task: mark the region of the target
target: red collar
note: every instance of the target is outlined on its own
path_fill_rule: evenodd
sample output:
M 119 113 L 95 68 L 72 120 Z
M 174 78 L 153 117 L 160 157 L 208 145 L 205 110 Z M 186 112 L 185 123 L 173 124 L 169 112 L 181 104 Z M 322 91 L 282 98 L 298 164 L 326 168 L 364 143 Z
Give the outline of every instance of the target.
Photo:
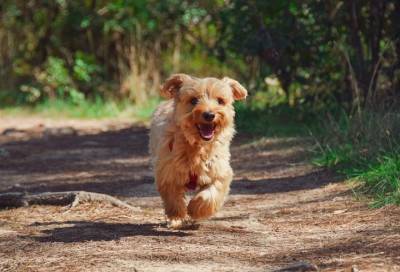
M 190 182 L 186 183 L 186 188 L 189 190 L 195 190 L 197 186 L 197 182 L 198 176 L 196 174 L 190 173 L 189 174 L 189 181 Z M 173 147 L 174 142 L 172 139 L 169 143 L 169 149 L 171 153 L 173 149 Z

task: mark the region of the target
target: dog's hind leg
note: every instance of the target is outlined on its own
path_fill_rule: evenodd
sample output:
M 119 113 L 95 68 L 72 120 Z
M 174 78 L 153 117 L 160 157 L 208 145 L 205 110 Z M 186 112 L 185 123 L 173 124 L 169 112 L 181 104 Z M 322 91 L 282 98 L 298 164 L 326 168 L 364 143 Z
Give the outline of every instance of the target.
M 192 219 L 204 219 L 209 217 L 216 213 L 222 205 L 229 190 L 231 178 L 221 181 L 217 181 L 211 184 L 198 192 L 190 202 L 188 206 L 188 212 Z

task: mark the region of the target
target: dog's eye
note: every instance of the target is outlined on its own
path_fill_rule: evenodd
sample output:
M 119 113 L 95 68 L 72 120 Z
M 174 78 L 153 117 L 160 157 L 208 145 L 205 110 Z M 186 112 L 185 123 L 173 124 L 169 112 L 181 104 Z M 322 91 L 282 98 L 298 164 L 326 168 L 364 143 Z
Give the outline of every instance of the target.
M 220 98 L 217 99 L 218 103 L 218 104 L 222 105 L 226 104 L 225 103 L 224 99 Z
M 192 98 L 190 101 L 191 104 L 194 105 L 195 105 L 199 102 L 198 98 Z

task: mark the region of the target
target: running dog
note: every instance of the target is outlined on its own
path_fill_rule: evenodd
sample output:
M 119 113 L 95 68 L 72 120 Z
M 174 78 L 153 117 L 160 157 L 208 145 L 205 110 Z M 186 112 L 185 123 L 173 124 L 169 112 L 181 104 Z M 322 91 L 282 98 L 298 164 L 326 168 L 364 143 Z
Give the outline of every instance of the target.
M 234 122 L 235 113 L 233 105 L 234 100 L 244 100 L 247 95 L 247 90 L 237 81 L 227 77 L 220 79 L 210 77 L 204 78 L 197 78 L 184 74 L 175 74 L 165 81 L 160 90 L 161 95 L 168 100 L 160 104 L 153 115 L 150 132 L 150 151 L 157 188 L 162 198 L 166 215 L 168 219 L 168 227 L 179 228 L 189 219 L 196 220 L 209 218 L 220 209 L 228 193 L 233 176 L 233 172 L 230 163 L 230 143 L 235 133 Z M 195 196 L 187 203 L 185 193 L 189 190 L 195 190 Z

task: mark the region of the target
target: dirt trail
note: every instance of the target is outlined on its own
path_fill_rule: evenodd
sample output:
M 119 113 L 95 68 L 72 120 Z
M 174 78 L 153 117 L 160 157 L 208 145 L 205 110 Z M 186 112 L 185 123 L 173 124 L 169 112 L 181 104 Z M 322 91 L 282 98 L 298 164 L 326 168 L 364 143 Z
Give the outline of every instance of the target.
M 0 125 L 0 192 L 17 191 L 37 192 L 73 190 L 84 190 L 110 194 L 141 209 L 133 212 L 101 203 L 84 203 L 68 211 L 65 207 L 37 206 L 0 211 L 0 271 L 273 271 L 300 261 L 305 261 L 316 265 L 323 271 L 400 271 L 400 210 L 397 206 L 370 210 L 365 203 L 356 201 L 347 186 L 328 172 L 313 168 L 306 162 L 310 145 L 306 140 L 293 138 L 255 138 L 249 135 L 238 135 L 232 147 L 232 163 L 235 173 L 230 196 L 223 209 L 213 219 L 202 222 L 198 228 L 187 230 L 170 230 L 165 227 L 161 203 L 153 183 L 147 150 L 147 129 L 121 122 L 87 121 L 54 121 L 35 119 L 6 119 Z

